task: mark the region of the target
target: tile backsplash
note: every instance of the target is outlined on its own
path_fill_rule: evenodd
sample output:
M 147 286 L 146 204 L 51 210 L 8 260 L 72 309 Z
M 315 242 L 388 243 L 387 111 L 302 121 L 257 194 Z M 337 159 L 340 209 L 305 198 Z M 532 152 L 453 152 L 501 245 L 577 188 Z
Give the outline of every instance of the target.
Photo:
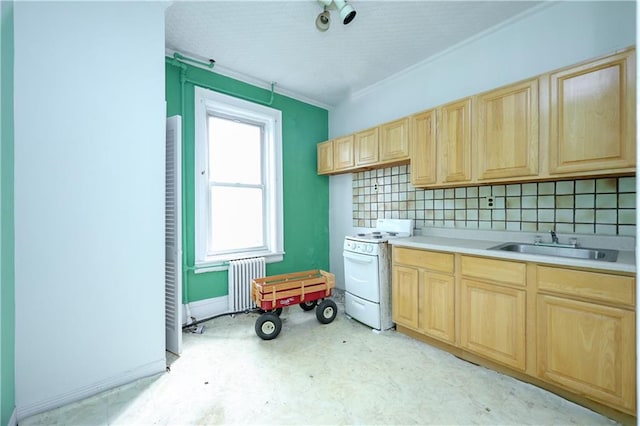
M 417 189 L 410 184 L 410 165 L 404 165 L 355 173 L 352 178 L 353 194 L 353 227 L 374 227 L 376 218 L 389 218 L 414 219 L 416 228 L 431 227 L 504 230 L 542 232 L 554 229 L 559 233 L 573 233 L 636 236 L 636 177 L 603 178 L 530 183 L 519 183 L 437 189 Z

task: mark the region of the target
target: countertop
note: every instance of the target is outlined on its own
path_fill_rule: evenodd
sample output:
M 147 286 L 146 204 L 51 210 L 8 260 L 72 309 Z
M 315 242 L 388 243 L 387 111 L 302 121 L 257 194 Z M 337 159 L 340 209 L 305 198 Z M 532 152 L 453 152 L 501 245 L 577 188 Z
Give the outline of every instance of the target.
M 420 235 L 402 238 L 390 239 L 389 243 L 397 247 L 405 247 L 474 255 L 497 258 L 585 268 L 632 273 L 636 273 L 635 242 L 634 237 L 615 237 L 611 236 L 603 237 L 569 234 L 559 235 L 561 242 L 571 237 L 578 237 L 579 247 L 606 248 L 619 250 L 617 261 L 613 262 L 567 258 L 552 256 L 527 254 L 487 249 L 505 242 L 526 242 L 531 243 L 535 234 L 507 232 L 483 231 L 477 232 L 462 230 L 440 230 L 434 229 L 423 232 L 427 235 Z

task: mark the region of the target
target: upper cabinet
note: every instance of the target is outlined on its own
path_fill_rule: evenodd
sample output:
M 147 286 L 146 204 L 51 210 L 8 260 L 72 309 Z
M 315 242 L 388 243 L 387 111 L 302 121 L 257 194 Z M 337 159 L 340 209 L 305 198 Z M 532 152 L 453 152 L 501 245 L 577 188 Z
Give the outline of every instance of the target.
M 317 170 L 318 174 L 331 174 L 352 169 L 354 166 L 354 138 L 352 134 L 348 136 L 339 138 L 317 144 Z
M 627 51 L 553 73 L 549 77 L 550 101 L 549 170 L 550 174 L 613 170 L 628 168 L 631 172 L 635 165 L 635 104 L 635 51 Z
M 401 161 L 409 159 L 409 118 L 404 118 L 380 126 L 380 161 L 385 163 Z
M 432 110 L 426 111 L 413 115 L 410 120 L 411 130 L 411 182 L 416 187 L 461 182 L 467 182 L 471 181 L 472 141 L 471 114 L 471 98 L 466 98 Z
M 415 186 L 424 186 L 437 183 L 437 133 L 436 110 L 429 110 L 412 116 L 410 120 L 411 132 L 411 183 Z
M 317 143 L 317 170 L 318 174 L 327 174 L 333 172 L 334 167 L 333 164 L 333 141 L 325 141 L 327 142 Z
M 538 79 L 532 79 L 485 93 L 478 96 L 474 108 L 477 133 L 475 141 L 477 145 L 478 180 L 534 176 L 538 174 Z
M 333 166 L 326 166 L 329 159 L 328 147 L 318 146 L 318 173 L 325 174 L 355 171 L 411 162 L 411 183 L 416 187 L 444 187 L 478 185 L 497 182 L 515 182 L 636 173 L 636 139 L 635 48 L 630 48 L 617 53 L 449 103 L 333 141 Z
M 407 163 L 409 159 L 410 140 L 409 117 L 391 122 L 350 135 L 324 142 L 318 144 L 318 174 L 333 174 L 350 172 L 395 164 Z
M 339 138 L 333 140 L 334 162 L 334 171 L 346 170 L 354 167 L 354 138 L 352 134 L 348 136 Z
M 378 136 L 379 132 L 378 127 L 359 132 L 354 135 L 356 161 L 356 166 L 364 166 L 377 163 L 379 160 L 379 145 Z
M 471 123 L 471 98 L 466 98 L 443 106 L 438 109 L 438 134 L 439 146 L 442 158 L 434 160 L 442 164 L 440 178 L 443 183 L 460 182 L 467 182 L 471 181 L 471 146 L 472 142 Z

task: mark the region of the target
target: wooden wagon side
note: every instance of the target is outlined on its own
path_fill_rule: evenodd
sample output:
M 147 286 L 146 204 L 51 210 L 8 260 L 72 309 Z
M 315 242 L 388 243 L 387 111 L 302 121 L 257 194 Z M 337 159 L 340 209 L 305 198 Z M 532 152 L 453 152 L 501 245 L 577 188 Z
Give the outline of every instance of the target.
M 276 275 L 254 279 L 252 283 L 251 296 L 258 307 L 264 310 L 272 310 L 288 306 L 330 297 L 335 286 L 335 275 L 331 273 L 321 270 L 311 270 L 307 271 Z

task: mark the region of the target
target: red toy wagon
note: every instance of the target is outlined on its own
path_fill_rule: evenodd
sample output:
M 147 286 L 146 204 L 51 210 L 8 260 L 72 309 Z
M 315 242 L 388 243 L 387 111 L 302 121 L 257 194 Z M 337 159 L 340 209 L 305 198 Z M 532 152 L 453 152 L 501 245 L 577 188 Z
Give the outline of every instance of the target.
M 308 311 L 316 308 L 316 318 L 323 324 L 327 324 L 333 321 L 337 314 L 337 307 L 334 301 L 329 299 L 335 286 L 335 275 L 319 269 L 301 272 L 277 275 L 254 279 L 252 283 L 251 297 L 259 308 L 264 311 L 256 321 L 255 328 L 256 334 L 264 340 L 272 340 L 281 332 L 282 322 L 279 316 L 284 307 L 298 304 L 303 310 Z

